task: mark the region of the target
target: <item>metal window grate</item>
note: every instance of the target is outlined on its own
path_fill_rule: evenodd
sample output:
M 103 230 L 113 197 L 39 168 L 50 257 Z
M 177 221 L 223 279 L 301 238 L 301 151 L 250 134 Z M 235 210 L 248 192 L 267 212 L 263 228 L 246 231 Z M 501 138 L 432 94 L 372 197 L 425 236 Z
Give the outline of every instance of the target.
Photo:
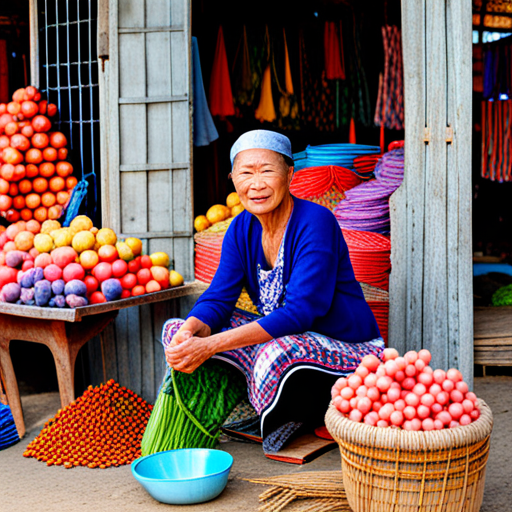
M 80 213 L 87 213 L 97 226 L 101 218 L 99 181 L 100 163 L 99 90 L 98 85 L 98 63 L 96 45 L 97 15 L 97 0 L 39 0 L 40 53 L 41 71 L 40 89 L 46 95 L 48 100 L 58 106 L 58 118 L 55 122 L 56 128 L 61 131 L 69 138 L 70 158 L 75 170 L 75 175 L 88 183 L 86 196 L 80 208 Z

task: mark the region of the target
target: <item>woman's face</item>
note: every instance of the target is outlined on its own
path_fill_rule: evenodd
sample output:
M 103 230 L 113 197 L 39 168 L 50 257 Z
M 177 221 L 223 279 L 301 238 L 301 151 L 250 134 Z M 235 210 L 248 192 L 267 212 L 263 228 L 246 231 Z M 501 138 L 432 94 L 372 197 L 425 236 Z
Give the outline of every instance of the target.
M 241 152 L 236 156 L 232 173 L 232 177 L 235 188 L 242 204 L 247 211 L 255 215 L 263 215 L 271 212 L 277 208 L 289 192 L 289 184 L 293 174 L 293 167 L 288 167 L 282 155 L 276 152 L 265 149 L 249 149 Z

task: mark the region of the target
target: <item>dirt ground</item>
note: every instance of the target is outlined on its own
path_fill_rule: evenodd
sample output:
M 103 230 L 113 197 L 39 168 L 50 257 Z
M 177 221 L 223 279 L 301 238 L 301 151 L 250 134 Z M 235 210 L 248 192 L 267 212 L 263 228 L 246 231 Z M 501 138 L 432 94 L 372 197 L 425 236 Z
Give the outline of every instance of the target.
M 303 466 L 290 465 L 269 460 L 264 457 L 259 445 L 231 442 L 221 444 L 220 448 L 232 454 L 235 460 L 226 490 L 215 500 L 209 503 L 189 507 L 164 505 L 153 500 L 133 478 L 129 466 L 105 470 L 82 468 L 67 470 L 62 467 L 49 467 L 33 459 L 24 459 L 22 454 L 26 446 L 39 432 L 43 423 L 53 415 L 59 407 L 59 399 L 56 393 L 26 396 L 23 401 L 28 434 L 21 442 L 0 453 L 0 511 L 5 512 L 76 512 L 132 512 L 165 510 L 169 512 L 189 510 L 193 511 L 218 512 L 229 510 L 244 512 L 258 510 L 258 495 L 266 488 L 246 482 L 243 478 L 258 477 L 308 471 L 332 470 L 340 467 L 340 456 L 338 450 L 334 450 Z M 489 404 L 493 412 L 495 422 L 487 471 L 485 495 L 481 512 L 507 512 L 512 510 L 512 377 L 488 377 L 475 379 L 475 392 Z

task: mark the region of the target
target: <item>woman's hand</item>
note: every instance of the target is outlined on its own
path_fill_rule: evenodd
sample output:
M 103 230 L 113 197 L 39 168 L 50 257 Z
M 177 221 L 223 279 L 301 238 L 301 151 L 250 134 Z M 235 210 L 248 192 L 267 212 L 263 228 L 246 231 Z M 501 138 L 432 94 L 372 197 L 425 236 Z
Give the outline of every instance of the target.
M 202 364 L 208 359 L 215 354 L 214 345 L 210 337 L 204 338 L 190 336 L 177 344 L 169 346 L 165 352 L 166 359 L 169 365 L 176 370 L 185 373 L 192 373 Z M 184 332 L 181 337 L 187 336 Z M 179 334 L 178 332 L 175 337 Z

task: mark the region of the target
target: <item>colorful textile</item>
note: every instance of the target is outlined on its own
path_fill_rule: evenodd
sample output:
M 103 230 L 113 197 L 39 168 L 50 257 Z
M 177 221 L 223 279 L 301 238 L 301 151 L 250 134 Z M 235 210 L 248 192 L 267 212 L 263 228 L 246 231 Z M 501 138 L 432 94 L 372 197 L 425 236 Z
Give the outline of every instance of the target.
M 512 181 L 512 100 L 503 100 L 499 101 L 482 101 L 482 108 L 482 177 L 492 181 L 505 182 Z
M 344 80 L 345 76 L 342 33 L 341 23 L 326 21 L 324 25 L 324 48 L 325 64 L 326 78 L 331 80 L 338 79 Z
M 512 95 L 512 75 L 511 71 L 512 63 L 512 35 L 494 42 L 483 44 L 483 95 L 484 99 L 489 99 L 500 100 L 501 95 L 506 95 L 510 98 Z
M 231 148 L 230 155 L 231 165 L 233 165 L 236 155 L 242 151 L 250 149 L 267 149 L 279 153 L 288 157 L 293 160 L 293 155 L 290 141 L 288 137 L 276 132 L 268 130 L 253 130 L 244 133 L 238 138 Z
M 281 337 L 262 344 L 252 345 L 231 351 L 220 353 L 212 357 L 231 364 L 243 372 L 247 380 L 249 399 L 258 414 L 262 415 L 262 432 L 264 432 L 265 412 L 273 408 L 283 385 L 283 377 L 292 370 L 296 371 L 302 367 L 310 367 L 335 375 L 343 376 L 353 372 L 365 355 L 370 354 L 380 356 L 385 345 L 381 337 L 361 343 L 345 343 L 314 332 L 306 332 L 301 334 Z M 184 320 L 172 319 L 165 323 L 162 334 L 164 349 L 168 346 L 173 336 L 182 324 Z M 229 328 L 234 328 L 258 320 L 260 317 L 236 310 L 231 319 Z
M 377 146 L 372 146 L 357 144 L 352 144 L 340 143 L 338 144 L 327 144 L 315 146 L 308 145 L 305 151 L 294 154 L 295 172 L 305 168 L 333 165 L 353 170 L 356 157 L 380 154 L 380 148 Z
M 0 451 L 18 442 L 20 439 L 18 434 L 16 428 L 10 407 L 1 403 L 0 404 Z
M 391 253 L 391 244 L 389 238 L 379 234 L 367 231 L 361 231 L 342 229 L 344 237 L 346 241 L 351 261 L 357 281 L 361 283 L 365 283 L 385 290 L 389 290 L 389 276 L 391 269 L 390 255 Z
M 333 214 L 325 208 L 298 198 L 294 198 L 294 206 L 284 243 L 284 256 L 283 279 L 286 292 L 285 303 L 270 314 L 258 320 L 262 328 L 274 338 L 295 333 L 310 331 L 320 332 L 335 339 L 356 343 L 378 337 L 378 329 L 358 283 L 355 279 L 346 244 Z M 245 286 L 254 304 L 260 304 L 257 270 L 258 263 L 265 270 L 269 269 L 261 243 L 262 227 L 257 218 L 245 210 L 234 218 L 224 237 L 220 264 L 211 285 L 199 299 L 190 314 L 210 326 L 213 332 L 217 332 L 227 325 L 241 290 Z
M 234 103 L 233 99 L 227 58 L 225 46 L 222 25 L 219 29 L 210 82 L 209 97 L 210 107 L 210 111 L 213 116 L 217 116 L 224 118 L 235 114 Z
M 334 212 L 340 227 L 354 230 L 371 231 L 386 235 L 390 233 L 389 199 L 392 194 L 402 183 L 404 171 L 404 149 L 396 149 L 385 154 L 379 161 L 374 171 L 376 179 L 365 182 L 347 191 L 345 199 L 335 208 Z
M 384 73 L 379 82 L 379 90 L 375 114 L 374 121 L 377 126 L 383 125 L 389 129 L 404 130 L 404 124 L 403 77 L 403 61 L 402 54 L 401 33 L 397 26 L 386 26 L 382 27 L 385 61 Z
M 192 58 L 193 80 L 193 140 L 194 146 L 204 146 L 208 145 L 219 137 L 210 112 L 207 103 L 202 76 L 198 45 L 196 37 L 192 37 Z
M 271 66 L 269 63 L 264 72 L 262 81 L 260 101 L 255 113 L 255 118 L 262 122 L 273 122 L 277 118 L 272 95 Z

